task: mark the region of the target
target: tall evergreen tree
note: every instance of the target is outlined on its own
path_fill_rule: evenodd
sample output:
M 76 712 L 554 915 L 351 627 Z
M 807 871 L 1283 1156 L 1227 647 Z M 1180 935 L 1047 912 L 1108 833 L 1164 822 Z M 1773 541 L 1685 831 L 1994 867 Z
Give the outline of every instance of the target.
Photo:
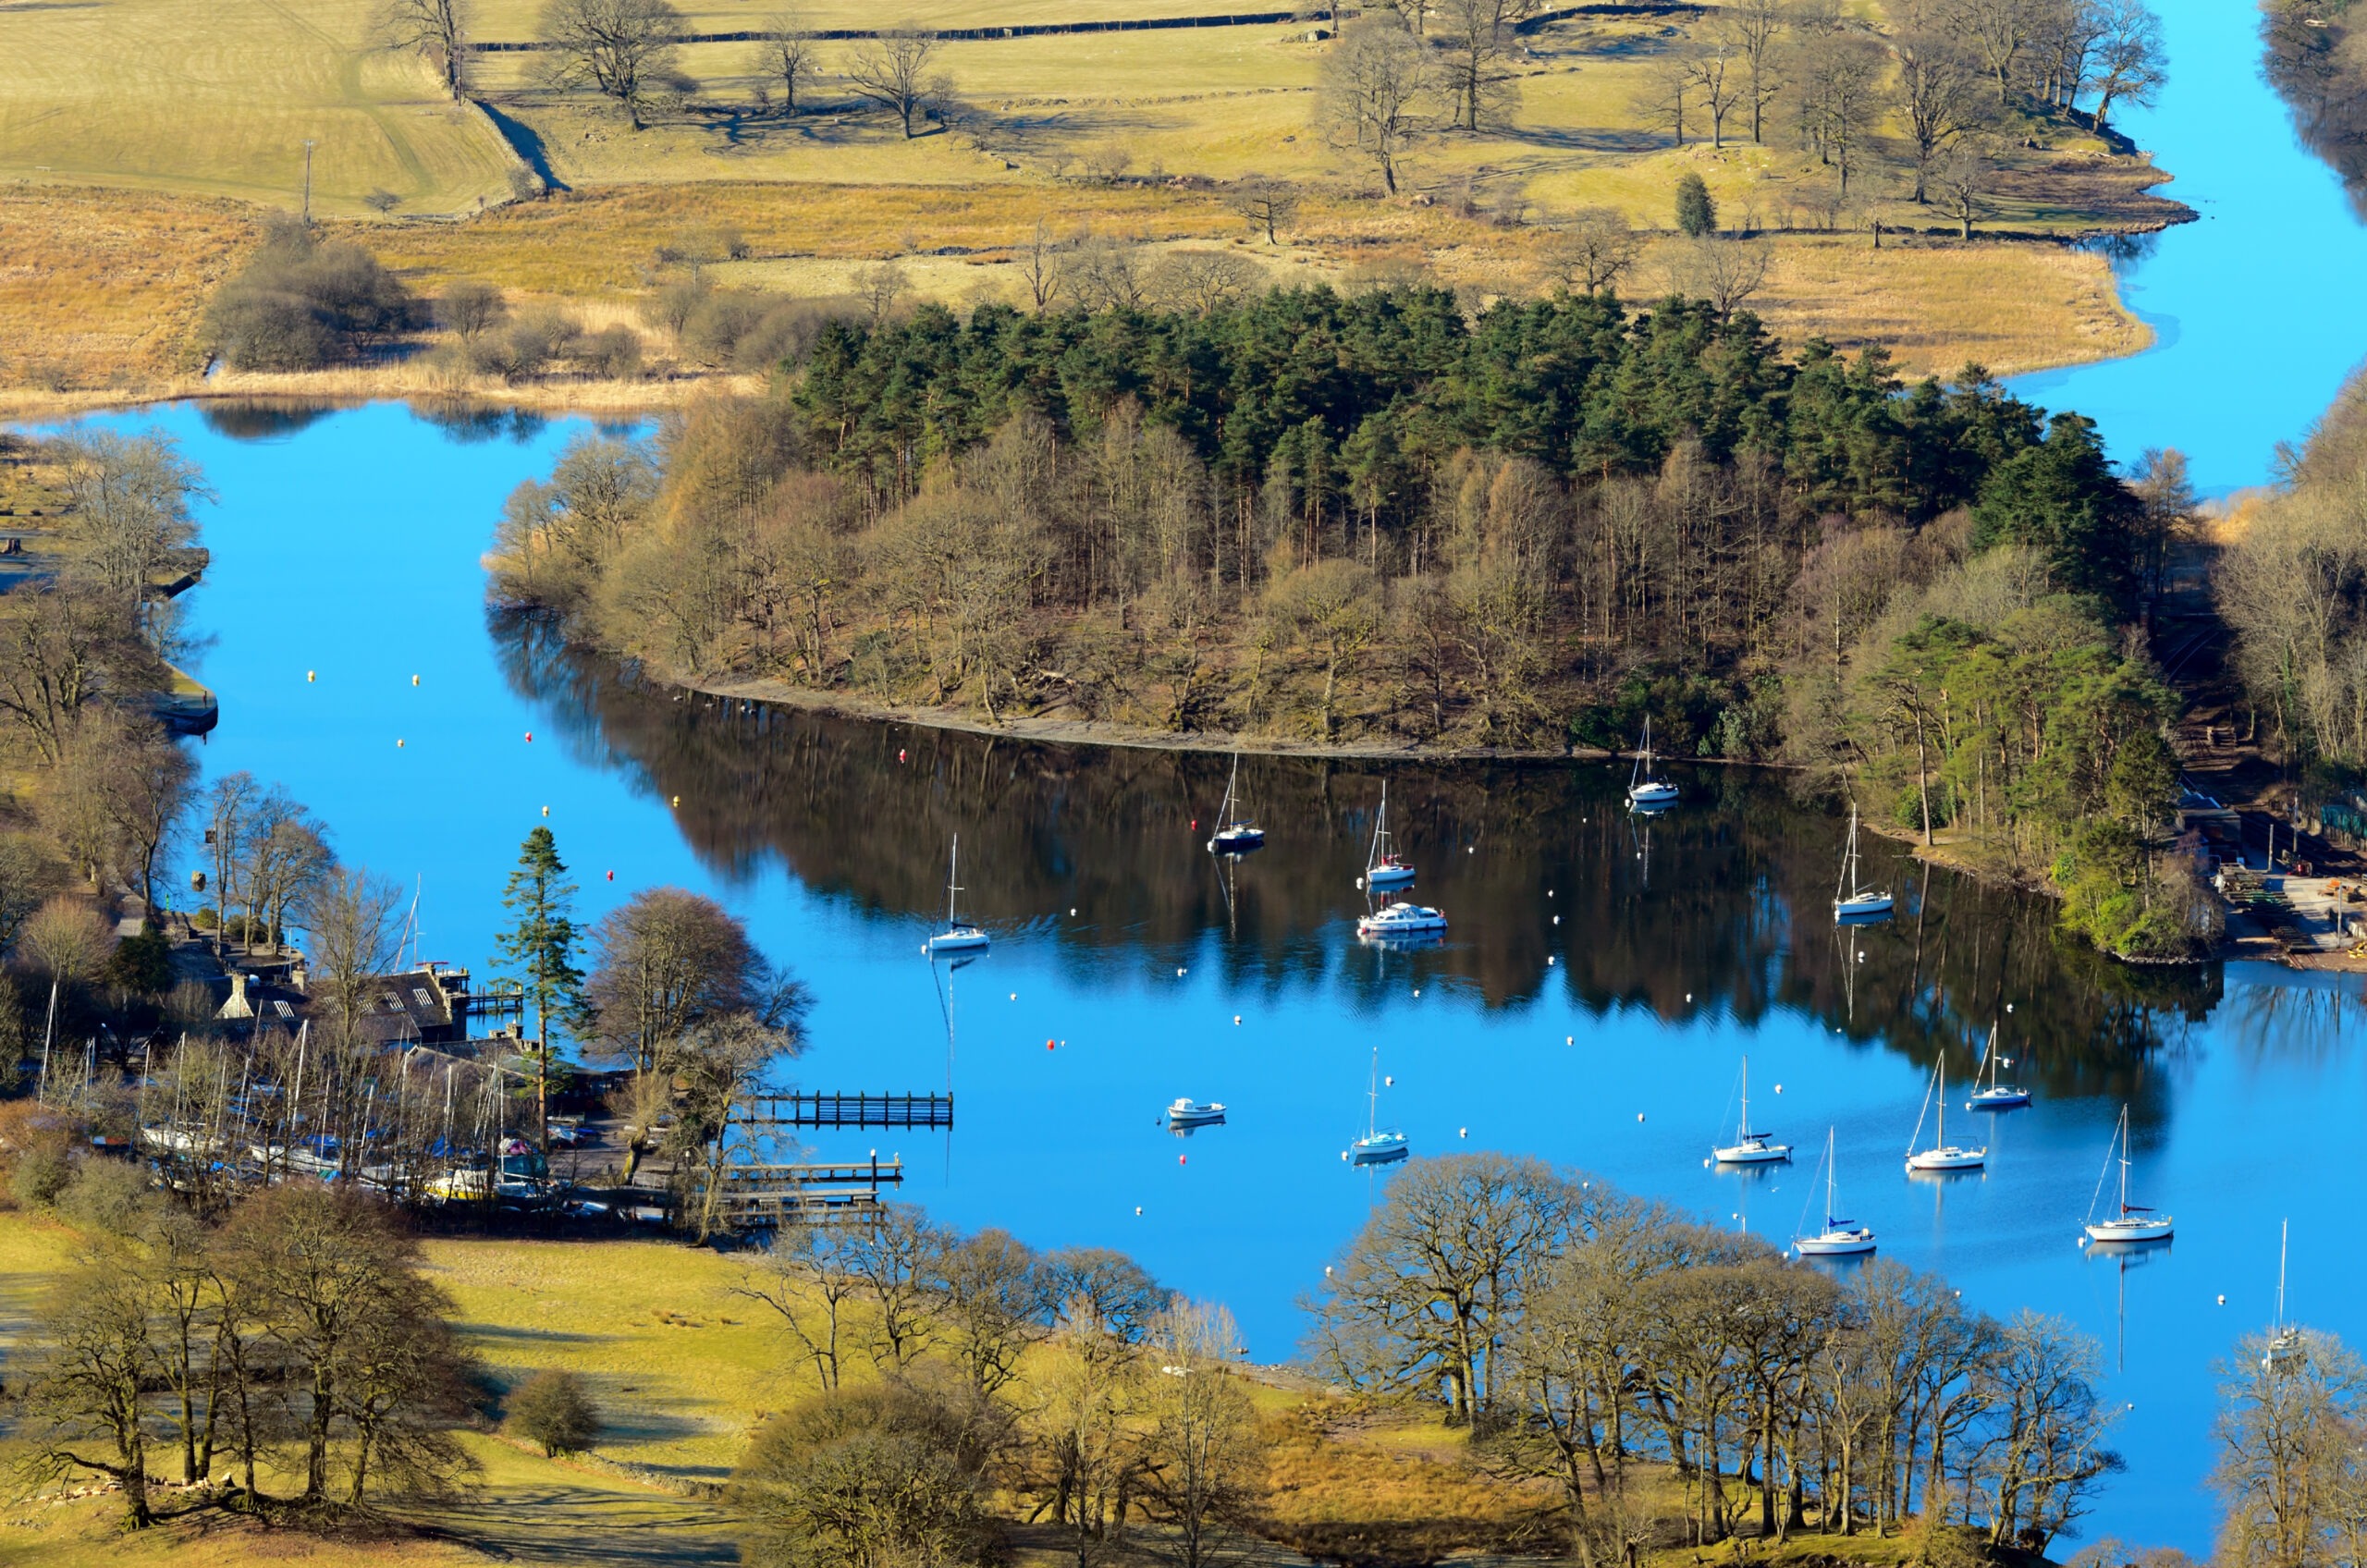
M 537 826 L 523 841 L 518 867 L 509 875 L 502 902 L 515 916 L 515 925 L 496 934 L 496 964 L 517 972 L 537 1017 L 533 1056 L 536 1073 L 536 1123 L 539 1143 L 547 1145 L 549 1082 L 551 1074 L 550 1029 L 554 1012 L 566 1018 L 581 1004 L 583 975 L 572 962 L 582 933 L 571 913 L 577 886 L 569 880 L 550 829 Z

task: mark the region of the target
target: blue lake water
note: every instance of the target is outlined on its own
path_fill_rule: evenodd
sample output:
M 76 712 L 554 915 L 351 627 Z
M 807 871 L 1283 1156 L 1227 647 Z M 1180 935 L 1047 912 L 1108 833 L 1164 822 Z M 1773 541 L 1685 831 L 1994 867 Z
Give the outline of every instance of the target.
M 1386 1180 L 1343 1166 L 1379 1045 L 1384 1121 L 1404 1126 L 1419 1152 L 1490 1148 L 1576 1166 L 1782 1242 L 1816 1212 L 1812 1163 L 1751 1179 L 1703 1168 L 1749 1053 L 1756 1121 L 1809 1149 L 1836 1128 L 1844 1209 L 1877 1227 L 1884 1255 L 1942 1270 L 1984 1309 L 2060 1312 L 2103 1339 L 2129 1461 L 2093 1526 L 2199 1550 L 2209 1543 L 2211 1363 L 2271 1313 L 2278 1218 L 2323 1202 L 2322 1150 L 2349 1136 L 2367 1083 L 2347 1038 L 2358 991 L 2261 967 L 2137 975 L 2054 946 L 2044 905 L 1915 868 L 1890 844 L 1874 858 L 1908 897 L 1908 917 L 1850 936 L 1826 922 L 1841 829 L 1748 770 L 1701 772 L 1685 808 L 1645 827 L 1617 808 L 1624 775 L 1602 765 L 1392 769 L 1392 816 L 1454 930 L 1437 951 L 1379 953 L 1355 941 L 1356 878 L 1380 776 L 1368 765 L 1252 759 L 1243 779 L 1272 845 L 1225 876 L 1199 845 L 1225 784 L 1223 758 L 1038 746 L 778 713 L 750 715 L 631 687 L 533 633 L 488 622 L 477 557 L 507 489 L 546 470 L 574 425 L 508 424 L 460 437 L 395 407 L 343 410 L 276 435 L 225 435 L 185 408 L 157 411 L 221 495 L 205 519 L 214 568 L 189 605 L 225 720 L 200 753 L 209 775 L 239 766 L 283 783 L 328 820 L 342 856 L 417 887 L 423 955 L 484 967 L 518 840 L 547 820 L 595 916 L 637 888 L 677 882 L 722 898 L 815 992 L 805 1087 L 956 1091 L 961 1122 L 952 1135 L 815 1134 L 816 1158 L 901 1154 L 912 1197 L 961 1226 L 1003 1225 L 1033 1243 L 1123 1247 L 1171 1285 L 1231 1305 L 1260 1359 L 1291 1354 L 1308 1292 Z M 1936 1053 L 1960 1083 L 1993 1019 L 2040 1103 L 1991 1123 L 1988 1174 L 1943 1183 L 1907 1181 L 1900 1167 Z M 2136 1117 L 2140 1197 L 2177 1214 L 2176 1243 L 2130 1267 L 2076 1244 L 2122 1104 Z M 919 952 L 951 832 L 963 834 L 970 904 L 998 933 L 992 955 L 949 976 Z M 2293 1257 L 2292 1300 L 2304 1318 L 2349 1330 L 2362 1272 L 2349 1251 L 2307 1244 Z M 1180 1141 L 1155 1124 L 1159 1108 L 1183 1094 L 1232 1105 L 1229 1125 Z
M 1047 747 L 718 706 L 632 689 L 526 630 L 488 623 L 478 561 L 503 496 L 586 426 L 502 418 L 448 427 L 383 406 L 307 419 L 158 410 L 221 496 L 204 519 L 214 568 L 188 604 L 224 723 L 201 752 L 208 775 L 246 767 L 314 807 L 345 858 L 417 887 L 423 954 L 484 968 L 518 840 L 547 820 L 595 916 L 636 888 L 672 882 L 714 892 L 815 992 L 805 1087 L 957 1092 L 961 1126 L 949 1137 L 816 1134 L 816 1158 L 901 1154 L 914 1197 L 948 1222 L 1005 1226 L 1034 1244 L 1123 1247 L 1171 1285 L 1232 1305 L 1261 1360 L 1292 1354 L 1308 1293 L 1387 1180 L 1345 1167 L 1340 1153 L 1363 1128 L 1372 1051 L 1392 1079 L 1380 1112 L 1424 1153 L 1488 1148 L 1576 1166 L 1782 1242 L 1816 1211 L 1812 1162 L 1751 1178 L 1704 1168 L 1748 1053 L 1757 1121 L 1808 1149 L 1835 1129 L 1844 1208 L 1878 1228 L 1883 1255 L 1943 1271 L 1983 1309 L 2060 1312 L 2103 1341 L 2128 1464 L 2087 1530 L 2206 1550 L 2213 1363 L 2272 1313 L 2279 1219 L 2324 1206 L 2326 1149 L 2348 1144 L 2367 1084 L 2353 1039 L 2359 987 L 2243 965 L 2177 976 L 2132 974 L 2054 946 L 2043 906 L 1875 855 L 1908 899 L 1902 919 L 1850 936 L 1825 922 L 1840 829 L 1747 772 L 1694 775 L 1686 806 L 1645 827 L 1616 808 L 1621 777 L 1600 765 L 1392 769 L 1392 811 L 1453 937 L 1431 952 L 1380 953 L 1356 943 L 1355 886 L 1380 775 L 1368 765 L 1253 760 L 1244 778 L 1272 847 L 1227 874 L 1198 847 L 1225 781 L 1221 759 Z M 2362 243 L 2335 180 L 2292 144 L 2280 104 L 2258 83 L 2250 8 L 2231 0 L 2166 0 L 2177 84 L 2159 110 L 2129 120 L 2204 219 L 2165 236 L 2128 280 L 2163 341 L 2132 361 L 2021 381 L 2024 393 L 2101 418 L 2116 453 L 2175 444 L 2214 491 L 2264 480 L 2275 443 L 2301 434 L 2367 342 L 2357 288 Z M 1989 1124 L 1986 1175 L 1909 1182 L 1899 1167 L 1936 1056 L 1961 1080 L 1993 1021 L 2040 1102 Z M 2085 1254 L 2077 1243 L 2123 1104 L 2135 1118 L 2139 1196 L 2178 1216 L 2178 1240 L 2139 1262 Z M 998 933 L 993 954 L 950 975 L 918 955 L 956 830 L 974 908 Z M 2355 1337 L 2363 1270 L 2352 1253 L 2312 1239 L 2290 1260 L 2295 1314 Z M 1157 1126 L 1159 1107 L 1184 1094 L 1233 1106 L 1229 1125 L 1181 1141 Z M 2306 330 L 2274 313 L 2307 298 Z
M 2025 398 L 2098 419 L 2114 455 L 2126 462 L 2152 446 L 2186 451 L 2197 486 L 2211 495 L 2266 482 L 2279 441 L 2299 442 L 2367 351 L 2367 239 L 2335 174 L 2297 145 L 2284 104 L 2261 79 L 2257 11 L 2247 0 L 2152 0 L 2165 27 L 2172 82 L 2154 109 L 2116 113 L 2116 123 L 2177 178 L 2161 191 L 2197 210 L 2200 219 L 2165 234 L 2123 272 L 2124 297 L 2158 335 L 2152 349 L 2121 361 L 2021 377 L 2010 385 Z

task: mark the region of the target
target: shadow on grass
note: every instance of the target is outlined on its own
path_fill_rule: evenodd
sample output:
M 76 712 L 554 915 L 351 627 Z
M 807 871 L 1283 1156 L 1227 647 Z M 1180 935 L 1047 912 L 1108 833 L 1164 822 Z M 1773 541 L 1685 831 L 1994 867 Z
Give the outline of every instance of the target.
M 732 1517 L 717 1506 L 652 1492 L 627 1491 L 558 1482 L 503 1488 L 437 1507 L 428 1522 L 437 1532 L 493 1555 L 521 1562 L 583 1564 L 590 1568 L 705 1568 L 737 1563 L 740 1554 L 728 1531 Z

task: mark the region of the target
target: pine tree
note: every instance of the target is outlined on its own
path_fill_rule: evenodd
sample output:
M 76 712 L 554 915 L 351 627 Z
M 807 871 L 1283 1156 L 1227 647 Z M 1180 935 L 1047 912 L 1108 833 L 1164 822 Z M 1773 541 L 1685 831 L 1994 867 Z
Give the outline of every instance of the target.
M 1716 207 L 1705 182 L 1699 173 L 1688 170 L 1682 175 L 1677 184 L 1675 199 L 1675 217 L 1678 227 L 1689 238 L 1701 239 L 1715 228 L 1717 221 Z
M 549 1035 L 554 1012 L 566 1018 L 580 1005 L 583 974 L 572 962 L 582 932 L 572 917 L 572 900 L 578 887 L 566 879 L 567 869 L 557 852 L 554 836 L 546 827 L 536 827 L 522 843 L 518 868 L 509 875 L 502 902 L 516 916 L 516 925 L 496 934 L 496 965 L 517 971 L 537 1016 L 533 1059 L 535 1063 L 538 1143 L 548 1146 L 548 1096 L 551 1063 Z

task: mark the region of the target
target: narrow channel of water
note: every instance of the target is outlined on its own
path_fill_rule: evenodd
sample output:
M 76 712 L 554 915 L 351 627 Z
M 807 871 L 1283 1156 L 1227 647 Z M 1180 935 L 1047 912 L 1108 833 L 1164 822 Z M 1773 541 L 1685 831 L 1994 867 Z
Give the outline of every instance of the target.
M 2154 109 L 2128 112 L 2120 126 L 2177 178 L 2162 191 L 2197 210 L 2201 218 L 2149 240 L 2123 269 L 2124 296 L 2158 334 L 2155 347 L 2133 358 L 2017 378 L 2012 388 L 2033 400 L 2097 419 L 2116 459 L 2131 461 L 2146 447 L 2175 447 L 2189 454 L 2196 484 L 2213 495 L 2270 480 L 2279 442 L 2299 442 L 2367 351 L 2367 239 L 2336 175 L 2298 143 L 2286 106 L 2262 78 L 2258 15 L 2250 0 L 2151 0 L 2165 20 L 2172 82 Z

